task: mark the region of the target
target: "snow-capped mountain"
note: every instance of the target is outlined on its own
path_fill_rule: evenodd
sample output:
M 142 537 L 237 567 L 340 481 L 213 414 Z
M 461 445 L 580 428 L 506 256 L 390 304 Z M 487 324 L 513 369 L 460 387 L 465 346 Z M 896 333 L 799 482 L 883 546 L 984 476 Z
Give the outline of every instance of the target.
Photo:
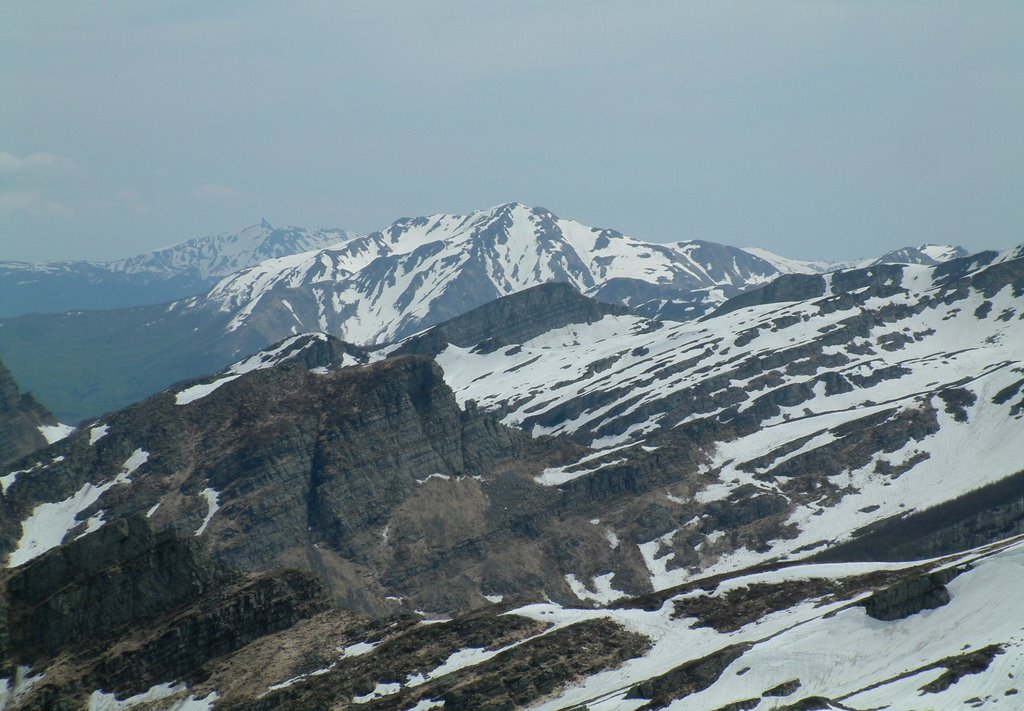
M 311 230 L 293 227 L 275 228 L 264 221 L 237 232 L 199 238 L 166 248 L 124 259 L 106 262 L 73 261 L 36 264 L 5 261 L 0 263 L 0 317 L 37 312 L 59 312 L 82 309 L 108 309 L 164 302 L 205 291 L 219 278 L 267 259 L 323 248 L 352 239 L 356 234 L 342 229 Z
M 294 227 L 274 228 L 264 219 L 260 224 L 247 227 L 236 233 L 224 233 L 214 236 L 198 238 L 130 258 L 103 263 L 104 267 L 112 271 L 130 274 L 154 274 L 170 277 L 186 274 L 204 279 L 219 278 L 267 260 L 329 247 L 356 238 L 356 233 L 341 229 L 307 229 Z
M 866 266 L 870 264 L 884 264 L 888 263 L 903 264 L 915 264 L 934 265 L 957 258 L 968 256 L 969 252 L 964 248 L 957 246 L 926 244 L 918 247 L 908 247 L 890 252 L 878 258 L 860 266 Z
M 576 221 L 559 218 L 546 209 L 511 203 L 463 215 L 437 215 L 399 220 L 384 230 L 351 240 L 334 248 L 265 262 L 222 279 L 205 297 L 188 301 L 189 309 L 214 307 L 231 316 L 228 329 L 263 328 L 270 321 L 296 330 L 324 330 L 354 343 L 371 344 L 401 338 L 491 300 L 549 281 L 565 282 L 597 300 L 626 305 L 643 314 L 692 318 L 703 314 L 726 299 L 786 273 L 821 273 L 843 265 L 785 259 L 761 250 L 745 250 L 698 240 L 659 244 L 640 241 L 612 230 L 588 227 Z M 271 341 L 288 334 L 278 331 L 264 333 Z
M 633 313 L 667 321 L 687 321 L 706 315 L 729 298 L 786 274 L 815 274 L 828 269 L 825 263 L 808 263 L 701 241 L 653 244 L 558 217 L 544 209 L 511 203 L 465 215 L 442 215 L 400 219 L 386 229 L 325 248 L 269 259 L 224 277 L 207 292 L 162 306 L 5 319 L 0 324 L 0 347 L 14 375 L 67 422 L 122 406 L 178 381 L 214 371 L 289 336 L 319 330 L 360 345 L 380 344 L 404 337 L 493 300 L 550 281 L 564 282 L 603 302 L 627 306 Z M 229 243 L 238 255 L 252 255 L 253 235 L 294 235 L 292 230 L 272 231 L 265 227 L 245 231 L 246 239 L 223 240 L 220 248 L 204 257 L 210 265 L 226 258 Z M 140 263 L 132 262 L 132 274 L 117 272 L 117 278 L 150 279 Z M 167 256 L 147 261 L 146 269 L 161 270 L 176 259 Z M 67 343 L 79 343 L 74 362 L 60 355 Z M 334 232 L 317 233 L 325 242 L 334 240 Z M 310 244 L 291 238 L 290 249 Z

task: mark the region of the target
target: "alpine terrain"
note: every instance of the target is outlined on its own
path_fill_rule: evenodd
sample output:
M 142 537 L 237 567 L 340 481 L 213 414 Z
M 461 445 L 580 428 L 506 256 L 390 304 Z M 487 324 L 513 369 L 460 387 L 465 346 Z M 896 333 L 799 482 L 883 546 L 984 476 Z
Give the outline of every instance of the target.
M 177 274 L 209 275 L 240 266 L 202 294 L 163 304 L 108 310 L 29 315 L 0 320 L 0 352 L 22 386 L 32 391 L 64 421 L 76 422 L 127 405 L 177 381 L 215 371 L 291 335 L 318 330 L 367 347 L 405 337 L 499 298 L 545 282 L 562 282 L 601 302 L 627 306 L 634 314 L 681 322 L 705 315 L 729 298 L 787 273 L 816 273 L 850 265 L 791 260 L 757 249 L 744 250 L 697 240 L 656 245 L 558 217 L 545 209 L 510 203 L 471 213 L 400 219 L 383 230 L 359 237 L 334 231 L 271 230 L 267 225 L 213 241 L 186 243 L 173 250 L 115 263 L 132 275 Z M 931 264 L 962 254 L 961 248 L 926 246 L 863 261 L 867 264 L 887 260 Z M 266 245 L 281 246 L 278 256 L 247 267 L 242 262 L 266 253 Z M 68 343 L 76 344 L 73 354 L 65 352 Z
M 86 419 L 52 444 L 29 435 L 54 420 L 10 383 L 2 388 L 21 434 L 0 479 L 0 709 L 590 709 L 756 710 L 1021 708 L 1024 691 L 1024 462 L 1024 248 L 970 255 L 930 245 L 852 264 L 827 265 L 701 242 L 649 244 L 514 203 L 469 215 L 410 219 L 336 246 L 263 261 L 225 277 L 203 295 L 123 312 L 6 319 L 0 327 L 0 352 L 23 387 L 14 355 L 37 348 L 38 374 L 62 359 L 44 355 L 59 336 L 99 328 L 87 351 L 106 338 L 123 371 L 167 348 L 207 370 L 136 381 L 158 384 L 138 402 L 100 414 L 78 403 Z M 68 372 L 90 368 L 63 352 Z

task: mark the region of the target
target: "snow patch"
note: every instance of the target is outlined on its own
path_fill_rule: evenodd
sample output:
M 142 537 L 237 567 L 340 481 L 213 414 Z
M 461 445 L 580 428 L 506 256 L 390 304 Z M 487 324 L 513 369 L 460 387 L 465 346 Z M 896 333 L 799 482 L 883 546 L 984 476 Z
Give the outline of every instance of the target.
M 113 693 L 106 693 L 100 690 L 94 691 L 89 698 L 88 711 L 123 711 L 137 706 L 167 699 L 185 692 L 189 689 L 185 684 L 175 683 L 164 683 L 152 687 L 145 692 L 135 695 L 123 700 L 118 700 Z M 175 701 L 167 711 L 212 711 L 215 701 L 219 698 L 219 694 L 215 691 L 202 698 L 196 698 L 191 694 L 186 698 Z
M 53 444 L 65 438 L 77 429 L 72 426 L 58 423 L 57 425 L 41 425 L 37 428 L 49 444 Z
M 196 530 L 194 535 L 198 537 L 202 535 L 216 512 L 219 508 L 219 493 L 211 488 L 207 487 L 199 494 L 206 499 L 208 509 L 204 519 L 200 527 Z
M 15 677 L 11 678 L 0 679 L 0 711 L 13 704 L 17 704 L 24 698 L 29 695 L 34 685 L 44 678 L 44 673 L 32 676 L 30 666 L 18 666 L 15 671 Z
M 626 596 L 624 592 L 614 589 L 611 583 L 614 573 L 607 573 L 594 577 L 593 582 L 593 591 L 589 588 L 573 574 L 567 574 L 565 578 L 574 595 L 581 600 L 591 600 L 603 604 L 607 604 Z
M 90 446 L 94 445 L 109 433 L 109 424 L 95 426 L 90 428 L 89 433 L 89 444 Z
M 361 696 L 354 697 L 353 702 L 359 704 L 367 703 L 379 698 L 397 693 L 401 690 L 403 684 L 397 683 L 377 683 L 375 689 L 368 694 Z
M 112 480 L 101 485 L 85 484 L 69 498 L 59 502 L 38 504 L 22 523 L 22 535 L 16 548 L 8 557 L 6 567 L 17 567 L 60 545 L 67 534 L 79 523 L 78 515 L 92 505 L 112 486 L 130 484 L 130 476 L 149 458 L 149 453 L 137 448 L 124 464 L 118 475 Z M 93 530 L 103 523 L 101 518 L 87 525 L 88 530 Z
M 359 642 L 340 649 L 342 658 L 360 656 L 373 650 L 380 642 L 364 642 Z

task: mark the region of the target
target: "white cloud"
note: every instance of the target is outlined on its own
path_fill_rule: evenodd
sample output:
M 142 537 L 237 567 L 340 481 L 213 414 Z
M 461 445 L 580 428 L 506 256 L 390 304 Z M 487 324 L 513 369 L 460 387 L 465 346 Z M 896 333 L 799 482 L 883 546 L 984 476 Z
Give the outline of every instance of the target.
M 47 152 L 37 152 L 21 157 L 5 151 L 0 151 L 0 175 L 28 179 L 33 179 L 64 176 L 72 172 L 75 167 L 74 162 L 64 156 Z
M 191 196 L 198 199 L 219 202 L 229 201 L 240 197 L 240 193 L 229 187 L 221 185 L 207 183 L 199 186 L 191 192 Z
M 35 190 L 14 190 L 0 193 L 0 215 L 9 215 L 19 212 L 26 212 L 32 214 L 49 214 L 64 215 L 72 213 L 69 208 L 59 203 L 45 198 L 42 194 Z

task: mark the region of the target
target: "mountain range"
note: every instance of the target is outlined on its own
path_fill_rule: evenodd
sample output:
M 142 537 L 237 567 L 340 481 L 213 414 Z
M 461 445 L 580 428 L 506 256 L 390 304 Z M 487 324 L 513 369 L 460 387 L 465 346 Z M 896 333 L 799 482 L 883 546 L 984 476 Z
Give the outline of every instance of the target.
M 401 220 L 388 230 L 330 248 L 272 260 L 226 277 L 203 296 L 136 310 L 156 341 L 178 328 L 177 356 L 203 333 L 228 361 L 155 388 L 145 398 L 25 447 L 0 478 L 0 708 L 97 709 L 677 709 L 740 710 L 1013 708 L 1020 694 L 1024 617 L 1016 601 L 1024 570 L 1024 248 L 962 256 L 954 249 L 927 247 L 835 269 L 702 242 L 653 247 L 515 204 L 467 216 Z M 0 424 L 44 434 L 46 411 L 6 378 Z M 4 320 L 0 334 L 31 321 Z
M 204 291 L 222 277 L 267 259 L 329 246 L 355 237 L 354 233 L 339 229 L 309 230 L 291 227 L 275 229 L 264 220 L 238 232 L 193 239 L 176 245 L 133 257 L 106 262 L 70 261 L 35 264 L 7 261 L 0 262 L 0 318 L 32 313 L 54 313 L 86 309 L 112 309 L 165 302 Z
M 290 252 L 229 273 L 205 292 L 166 304 L 97 311 L 83 310 L 0 319 L 0 352 L 20 383 L 69 423 L 129 404 L 176 381 L 214 371 L 285 337 L 315 329 L 369 347 L 407 336 L 500 297 L 546 282 L 563 282 L 602 302 L 623 305 L 640 315 L 681 322 L 705 315 L 729 298 L 787 273 L 813 274 L 848 265 L 786 259 L 761 250 L 746 250 L 700 241 L 653 244 L 557 217 L 547 210 L 511 203 L 468 214 L 400 219 L 384 230 L 360 237 L 341 231 L 272 230 L 266 225 L 231 236 L 190 242 L 176 248 L 116 263 L 117 273 L 169 279 L 177 273 L 192 281 L 268 253 Z M 864 265 L 896 259 L 906 263 L 931 264 L 966 253 L 961 248 L 926 246 L 863 261 Z

